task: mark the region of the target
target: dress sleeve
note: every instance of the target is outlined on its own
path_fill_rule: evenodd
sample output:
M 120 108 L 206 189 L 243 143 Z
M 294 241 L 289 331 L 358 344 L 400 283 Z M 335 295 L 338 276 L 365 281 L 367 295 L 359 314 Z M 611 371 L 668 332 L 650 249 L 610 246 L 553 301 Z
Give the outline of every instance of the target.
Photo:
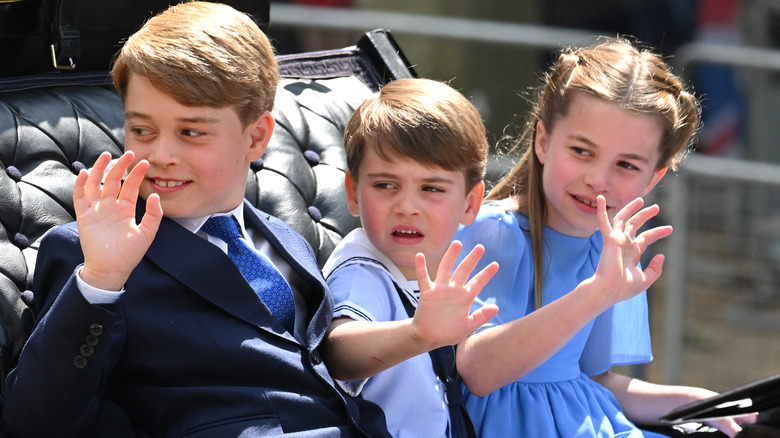
M 482 207 L 478 216 L 473 224 L 460 227 L 455 237 L 463 243 L 463 248 L 458 258 L 457 264 L 478 244 L 485 246 L 485 252 L 473 272 L 477 273 L 491 262 L 498 262 L 499 270 L 482 290 L 475 305 L 479 307 L 484 303 L 499 305 L 499 314 L 485 324 L 481 329 L 493 326 L 516 319 L 525 315 L 528 304 L 527 287 L 532 278 L 528 268 L 531 259 L 527 249 L 527 244 L 516 215 L 501 207 L 488 204 Z
M 596 318 L 593 328 L 580 360 L 580 365 L 583 372 L 591 377 L 605 372 L 612 366 L 630 365 L 650 362 L 653 358 L 652 353 L 649 326 L 646 292 L 642 292 L 634 298 L 618 303 Z

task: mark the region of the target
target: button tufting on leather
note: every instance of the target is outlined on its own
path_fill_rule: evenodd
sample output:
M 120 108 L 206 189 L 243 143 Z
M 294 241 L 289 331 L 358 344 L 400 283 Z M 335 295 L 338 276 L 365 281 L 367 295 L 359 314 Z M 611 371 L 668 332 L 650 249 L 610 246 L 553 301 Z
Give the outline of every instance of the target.
M 82 163 L 79 161 L 74 161 L 71 165 L 71 169 L 73 170 L 75 174 L 78 174 L 81 170 L 86 169 L 86 166 Z
M 21 291 L 20 295 L 23 302 L 28 306 L 32 306 L 34 298 L 34 296 L 33 292 L 29 290 L 26 290 L 22 292 Z
M 320 157 L 318 153 L 314 151 L 310 150 L 303 151 L 303 155 L 306 160 L 309 164 L 309 165 L 313 167 L 319 164 L 320 162 Z
M 17 182 L 21 181 L 22 175 L 20 171 L 14 166 L 7 166 L 6 171 L 7 175 L 12 179 Z
M 308 209 L 309 214 L 315 222 L 320 222 L 322 219 L 322 215 L 318 208 L 314 206 L 309 206 Z
M 30 243 L 28 237 L 21 233 L 15 233 L 12 238 L 14 245 L 22 249 L 29 247 Z
M 259 159 L 250 163 L 250 167 L 252 171 L 257 172 L 263 169 L 264 165 L 264 162 L 262 158 Z

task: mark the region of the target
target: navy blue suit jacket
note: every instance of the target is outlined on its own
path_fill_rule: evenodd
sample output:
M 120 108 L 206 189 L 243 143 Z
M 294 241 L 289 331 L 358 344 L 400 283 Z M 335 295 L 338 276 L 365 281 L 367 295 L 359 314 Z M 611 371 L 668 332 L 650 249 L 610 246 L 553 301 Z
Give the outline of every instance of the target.
M 383 415 L 376 405 L 346 396 L 334 384 L 317 351 L 332 318 L 333 302 L 308 243 L 280 220 L 259 211 L 245 202 L 245 224 L 263 235 L 305 281 L 297 287 L 304 295 L 309 314 L 295 317 L 306 318 L 307 328 L 303 344 L 284 330 L 242 276 L 225 252 L 165 217 L 153 243 L 128 280 L 122 299 L 110 305 L 88 304 L 76 286 L 74 271 L 84 261 L 75 224 L 55 228 L 41 242 L 34 280 L 36 327 L 21 355 L 19 366 L 7 377 L 4 422 L 16 436 L 82 436 L 91 426 L 103 395 L 124 408 L 141 436 L 166 437 L 255 437 L 299 432 L 302 436 L 387 436 Z

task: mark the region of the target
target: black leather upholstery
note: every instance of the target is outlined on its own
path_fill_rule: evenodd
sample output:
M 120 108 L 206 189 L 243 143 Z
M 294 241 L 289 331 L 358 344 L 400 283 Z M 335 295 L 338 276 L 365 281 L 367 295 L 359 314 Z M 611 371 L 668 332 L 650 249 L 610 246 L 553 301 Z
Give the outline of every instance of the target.
M 2 165 L 0 176 L 0 306 L 0 359 L 4 376 L 13 365 L 32 325 L 32 318 L 22 299 L 31 297 L 30 289 L 39 239 L 50 228 L 73 220 L 72 189 L 78 171 L 92 163 L 103 150 L 119 155 L 124 136 L 122 102 L 117 94 L 104 87 L 77 87 L 38 89 L 0 94 L 0 161 Z
M 2 378 L 13 366 L 30 330 L 33 318 L 25 303 L 31 298 L 30 289 L 39 239 L 51 228 L 73 220 L 72 187 L 79 170 L 92 164 L 102 151 L 109 151 L 115 156 L 121 154 L 124 135 L 124 116 L 121 98 L 109 87 L 106 74 L 89 73 L 82 76 L 55 75 L 3 79 L 0 95 L 0 361 Z M 342 142 L 343 131 L 350 115 L 363 100 L 386 81 L 415 74 L 387 31 L 374 31 L 363 37 L 357 46 L 340 50 L 279 57 L 283 77 L 279 87 L 274 115 L 277 122 L 275 133 L 263 159 L 252 164 L 247 180 L 246 196 L 254 205 L 287 221 L 310 242 L 322 264 L 343 235 L 360 223 L 347 212 L 343 181 L 346 165 Z M 81 82 L 89 85 L 69 85 Z

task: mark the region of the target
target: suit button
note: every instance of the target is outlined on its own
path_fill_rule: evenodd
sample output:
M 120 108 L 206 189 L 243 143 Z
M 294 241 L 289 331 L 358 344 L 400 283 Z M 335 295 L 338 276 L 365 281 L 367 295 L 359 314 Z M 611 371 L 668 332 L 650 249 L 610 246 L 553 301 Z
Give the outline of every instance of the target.
M 80 350 L 81 356 L 88 357 L 92 356 L 94 352 L 94 348 L 85 344 L 81 346 Z
M 96 346 L 99 342 L 98 336 L 90 335 L 85 338 L 85 344 L 88 346 L 92 347 Z
M 315 365 L 319 365 L 322 363 L 322 359 L 318 351 L 316 350 L 312 351 L 311 360 Z
M 89 330 L 91 335 L 96 336 L 100 336 L 103 332 L 103 326 L 100 324 L 95 323 L 97 324 L 94 324 L 90 325 Z
M 75 357 L 73 362 L 75 367 L 81 369 L 86 367 L 88 362 L 86 358 L 80 355 L 79 355 Z

